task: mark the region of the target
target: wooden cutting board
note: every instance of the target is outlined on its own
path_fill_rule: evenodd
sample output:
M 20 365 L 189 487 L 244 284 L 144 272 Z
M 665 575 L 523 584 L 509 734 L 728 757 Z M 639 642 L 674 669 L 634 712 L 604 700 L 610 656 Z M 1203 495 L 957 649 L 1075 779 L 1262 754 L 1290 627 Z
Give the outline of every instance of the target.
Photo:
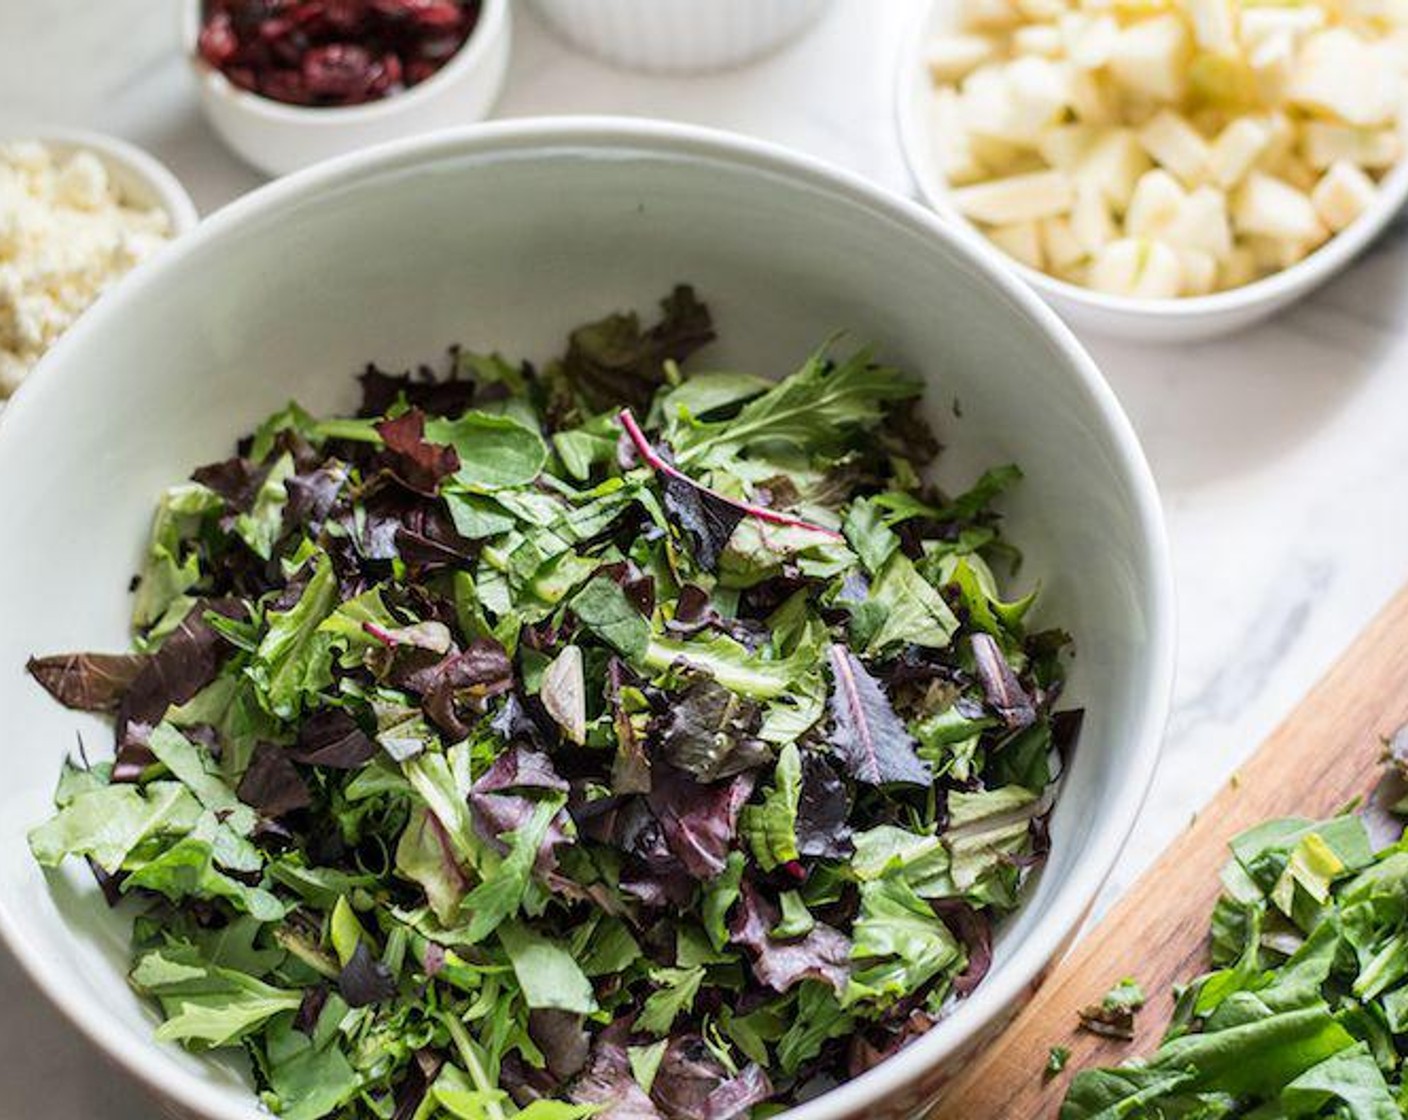
M 1172 986 L 1206 970 L 1209 916 L 1219 893 L 1219 871 L 1229 857 L 1227 841 L 1241 830 L 1267 819 L 1284 816 L 1329 817 L 1358 798 L 1380 813 L 1402 790 L 1389 790 L 1382 762 L 1384 739 L 1408 721 L 1408 592 L 1400 592 L 1327 675 L 1158 860 L 1054 969 L 1014 1023 L 975 1057 L 946 1093 L 930 1120 L 1044 1120 L 1055 1117 L 1072 1074 L 1085 1066 L 1114 1064 L 1153 1051 L 1166 1028 L 1172 1008 Z M 1123 976 L 1134 976 L 1149 995 L 1149 1004 L 1136 1018 L 1136 1039 L 1128 1043 L 1101 1038 L 1076 1028 L 1078 1010 L 1096 1002 Z M 1042 1076 L 1051 1046 L 1068 1046 L 1071 1056 L 1064 1072 L 1048 1079 Z

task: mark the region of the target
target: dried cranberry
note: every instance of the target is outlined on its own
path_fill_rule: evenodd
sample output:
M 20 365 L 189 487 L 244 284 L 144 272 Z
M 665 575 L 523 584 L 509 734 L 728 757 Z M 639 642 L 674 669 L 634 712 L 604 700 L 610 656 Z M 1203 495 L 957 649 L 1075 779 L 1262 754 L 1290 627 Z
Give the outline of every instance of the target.
M 198 46 L 201 56 L 214 67 L 223 67 L 238 51 L 239 41 L 228 14 L 220 12 L 203 27 L 199 35 Z
M 223 71 L 226 78 L 237 88 L 250 91 L 257 91 L 258 79 L 254 70 L 248 67 L 227 67 Z
M 372 56 L 365 48 L 351 44 L 331 44 L 310 49 L 303 58 L 302 75 L 309 92 L 317 97 L 340 100 L 364 99 L 374 79 Z
M 259 92 L 269 98 L 287 103 L 304 105 L 313 103 L 301 71 L 273 69 L 266 71 L 259 76 Z
M 436 61 L 416 58 L 408 61 L 405 65 L 405 82 L 407 86 L 414 86 L 434 75 L 440 67 Z
M 363 0 L 328 0 L 324 5 L 324 20 L 330 32 L 344 38 L 351 37 L 365 28 L 367 20 L 366 6 Z
M 388 52 L 381 57 L 374 66 L 374 73 L 368 92 L 371 97 L 380 98 L 394 92 L 402 85 L 403 73 L 401 61 L 396 54 Z

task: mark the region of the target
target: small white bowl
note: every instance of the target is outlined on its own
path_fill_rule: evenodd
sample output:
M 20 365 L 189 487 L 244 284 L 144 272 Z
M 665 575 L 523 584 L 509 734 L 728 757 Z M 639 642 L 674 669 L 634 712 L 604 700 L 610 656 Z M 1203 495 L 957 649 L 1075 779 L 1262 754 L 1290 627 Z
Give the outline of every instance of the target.
M 1177 343 L 1217 337 L 1253 325 L 1301 299 L 1351 263 L 1387 226 L 1408 199 L 1408 160 L 1403 160 L 1380 181 L 1377 201 L 1357 221 L 1301 261 L 1270 276 L 1233 289 L 1202 296 L 1160 300 L 1113 296 L 1060 280 L 1015 260 L 996 246 L 952 204 L 948 185 L 933 154 L 931 111 L 932 85 L 924 63 L 924 48 L 932 34 L 954 26 L 953 0 L 934 0 L 904 39 L 898 66 L 896 97 L 899 133 L 906 161 L 923 198 L 967 240 L 998 256 L 1005 265 L 1032 286 L 1076 329 L 1140 341 Z
M 392 140 L 483 120 L 489 115 L 502 90 L 508 68 L 511 40 L 511 0 L 482 0 L 479 17 L 467 41 L 441 69 L 424 81 L 393 96 L 359 105 L 342 107 L 293 106 L 237 87 L 200 57 L 196 46 L 202 23 L 203 0 L 185 0 L 182 10 L 182 45 L 197 80 L 202 108 L 212 128 L 233 151 L 251 165 L 271 175 L 281 175 L 326 159 Z
M 832 6 L 833 0 L 532 0 L 537 11 L 552 28 L 576 47 L 615 65 L 655 73 L 702 73 L 740 65 L 772 52 L 807 28 Z
M 189 194 L 172 172 L 152 156 L 129 142 L 107 135 L 79 130 L 55 128 L 42 128 L 32 133 L 10 135 L 4 138 L 11 141 L 36 140 L 58 154 L 69 155 L 85 150 L 99 158 L 123 201 L 140 208 L 160 208 L 168 215 L 172 239 L 196 227 L 200 217 Z

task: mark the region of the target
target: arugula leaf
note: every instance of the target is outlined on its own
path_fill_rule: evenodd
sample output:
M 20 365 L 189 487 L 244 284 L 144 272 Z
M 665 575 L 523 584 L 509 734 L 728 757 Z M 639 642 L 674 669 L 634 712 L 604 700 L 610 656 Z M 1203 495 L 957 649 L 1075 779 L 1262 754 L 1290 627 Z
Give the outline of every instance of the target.
M 638 1031 L 660 1038 L 668 1034 L 676 1019 L 691 1008 L 704 977 L 705 969 L 701 966 L 686 968 L 658 968 L 650 970 L 650 978 L 656 988 L 646 1000 L 634 1025 Z
M 738 453 L 779 446 L 812 455 L 841 452 L 854 429 L 872 426 L 880 420 L 887 403 L 914 398 L 922 391 L 922 381 L 897 369 L 874 364 L 869 351 L 859 351 L 838 364 L 831 361 L 823 350 L 811 356 L 801 369 L 743 407 L 733 420 L 701 425 L 685 432 L 677 448 L 682 466 L 719 464 Z

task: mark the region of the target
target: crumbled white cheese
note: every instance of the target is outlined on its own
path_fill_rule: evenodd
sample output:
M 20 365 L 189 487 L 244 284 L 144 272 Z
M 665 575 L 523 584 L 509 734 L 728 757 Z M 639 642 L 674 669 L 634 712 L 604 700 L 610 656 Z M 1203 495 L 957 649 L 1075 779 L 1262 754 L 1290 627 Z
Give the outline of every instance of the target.
M 98 156 L 82 150 L 65 157 L 37 142 L 0 143 L 0 400 L 11 395 L 44 352 L 109 285 L 158 248 L 170 235 L 169 218 L 163 210 L 139 207 L 122 197 Z

